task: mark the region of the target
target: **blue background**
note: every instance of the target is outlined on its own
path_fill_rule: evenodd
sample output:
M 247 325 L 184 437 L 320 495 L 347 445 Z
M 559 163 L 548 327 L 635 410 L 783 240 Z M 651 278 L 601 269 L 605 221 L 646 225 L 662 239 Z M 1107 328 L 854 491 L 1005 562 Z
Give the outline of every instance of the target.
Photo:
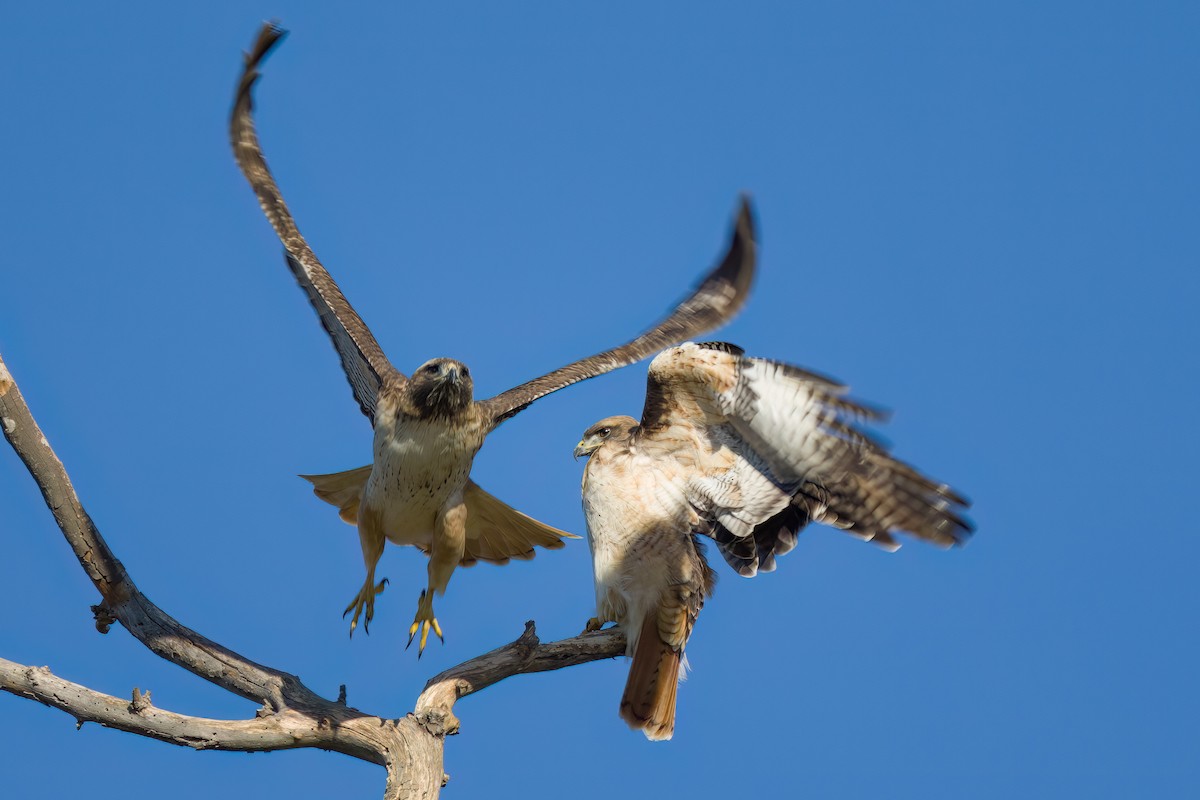
M 373 714 L 402 716 L 432 673 L 515 638 L 530 617 L 546 640 L 576 634 L 593 610 L 589 559 L 582 541 L 526 564 L 460 570 L 437 609 L 448 635 L 419 661 L 403 644 L 426 563 L 414 551 L 389 547 L 380 573 L 391 578 L 370 635 L 348 640 L 341 611 L 363 579 L 357 536 L 295 476 L 367 463 L 371 433 L 227 146 L 227 114 L 241 57 L 264 17 L 279 17 L 293 34 L 267 64 L 258 94 L 263 145 L 302 229 L 401 370 L 442 354 L 470 363 L 482 397 L 624 339 L 659 316 L 709 267 L 723 244 L 738 190 L 753 192 L 762 232 L 760 275 L 747 311 L 718 335 L 750 351 L 833 374 L 897 413 L 886 431 L 900 455 L 973 496 L 979 533 L 965 549 L 945 552 L 914 543 L 891 555 L 824 528 L 811 528 L 775 574 L 744 581 L 727 569 L 694 634 L 674 742 L 650 745 L 615 716 L 626 667 L 618 660 L 507 681 L 459 704 L 464 733 L 447 742 L 448 797 L 628 795 L 933 797 L 1182 796 L 1198 789 L 1195 484 L 1200 176 L 1200 7 L 1192 3 L 402 3 L 8 4 L 0 28 L 0 245 L 0 350 L 94 518 L 143 591 L 182 622 L 258 661 L 295 673 L 326 697 L 347 683 L 350 703 Z M 0 792 L 8 797 L 378 797 L 384 781 L 379 767 L 315 750 L 259 755 L 195 752 L 75 722 L 63 713 L 0 695 Z M 97 598 L 15 456 L 0 452 L 4 614 L 0 618 L 0 655 L 122 697 L 139 685 L 162 708 L 204 716 L 246 718 L 255 707 L 155 658 L 121 629 L 97 636 L 87 607 Z M 493 494 L 551 524 L 583 533 L 573 446 L 586 425 L 607 414 L 640 412 L 644 365 L 555 394 L 500 428 L 477 458 L 474 478 Z

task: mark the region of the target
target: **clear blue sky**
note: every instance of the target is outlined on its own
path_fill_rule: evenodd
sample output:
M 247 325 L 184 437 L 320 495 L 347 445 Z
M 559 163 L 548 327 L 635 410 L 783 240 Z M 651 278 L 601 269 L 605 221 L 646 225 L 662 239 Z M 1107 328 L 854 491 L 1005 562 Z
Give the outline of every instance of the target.
M 546 639 L 576 634 L 592 611 L 590 565 L 582 542 L 527 564 L 459 571 L 437 609 L 448 635 L 419 661 L 403 645 L 426 563 L 413 551 L 389 547 L 381 571 L 391 579 L 370 634 L 348 640 L 341 611 L 363 579 L 356 536 L 294 476 L 366 464 L 372 435 L 228 148 L 225 124 L 241 54 L 264 18 L 279 17 L 291 31 L 258 87 L 263 145 L 303 230 L 401 370 L 442 354 L 469 362 L 482 397 L 627 337 L 670 307 L 714 260 L 740 189 L 754 193 L 762 232 L 760 278 L 747 309 L 720 338 L 837 376 L 896 414 L 886 433 L 902 456 L 972 495 L 979 532 L 966 548 L 947 552 L 912 544 L 891 555 L 823 528 L 810 529 L 775 574 L 745 581 L 727 569 L 694 634 L 675 741 L 658 746 L 627 730 L 615 714 L 626 666 L 616 660 L 507 682 L 459 704 L 464 733 L 447 742 L 448 798 L 531 796 L 733 795 L 952 798 L 1181 796 L 1200 789 L 1197 745 L 1196 436 L 1200 189 L 1200 13 L 1194 3 L 312 3 L 10 3 L 0 26 L 0 243 L 0 349 L 100 528 L 143 590 L 182 622 L 331 696 L 345 682 L 353 706 L 401 716 L 432 673 L 512 639 L 532 617 Z M 187 798 L 379 796 L 382 769 L 319 750 L 257 755 L 193 752 L 88 725 L 77 733 L 67 715 L 0 695 L 0 793 L 7 797 Z M 254 707 L 150 655 L 122 629 L 97 636 L 87 607 L 97 598 L 13 454 L 0 450 L 0 514 L 5 562 L 0 654 L 123 697 L 139 685 L 163 708 L 206 716 L 247 717 Z M 490 492 L 548 523 L 583 533 L 573 446 L 586 425 L 607 414 L 640 412 L 645 370 L 642 365 L 557 393 L 503 426 L 479 455 L 473 476 Z

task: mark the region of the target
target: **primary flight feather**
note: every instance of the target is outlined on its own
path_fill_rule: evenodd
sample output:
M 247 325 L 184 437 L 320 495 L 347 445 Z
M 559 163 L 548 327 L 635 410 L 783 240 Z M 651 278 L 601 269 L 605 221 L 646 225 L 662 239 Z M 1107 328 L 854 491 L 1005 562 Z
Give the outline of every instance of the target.
M 728 251 L 695 291 L 656 326 L 628 343 L 575 362 L 485 400 L 474 400 L 471 371 L 456 359 L 436 358 L 424 363 L 409 378 L 394 367 L 300 233 L 267 166 L 254 126 L 252 90 L 259 76 L 258 66 L 285 34 L 279 27 L 265 24 L 245 62 L 231 114 L 230 134 L 236 160 L 285 248 L 287 265 L 305 292 L 333 344 L 357 402 L 374 427 L 373 464 L 333 475 L 308 475 L 318 496 L 338 507 L 342 518 L 358 527 L 367 575 L 346 612 L 352 612 L 351 633 L 363 614 L 365 626 L 373 618 L 375 597 L 385 584 L 375 582 L 374 573 L 386 541 L 417 546 L 429 556 L 427 587 L 420 596 L 408 643 L 420 631 L 420 653 L 431 631 L 443 636 L 432 606 L 434 594 L 443 594 L 455 567 L 483 560 L 495 563 L 533 556 L 533 547 L 559 548 L 569 535 L 521 514 L 484 491 L 469 479 L 470 466 L 489 432 L 539 398 L 577 382 L 632 364 L 672 345 L 708 331 L 728 321 L 743 305 L 754 274 L 756 249 L 750 203 L 744 198 L 735 219 Z
M 775 559 L 794 548 L 799 531 L 812 521 L 828 524 L 893 551 L 899 546 L 895 536 L 901 532 L 945 547 L 963 542 L 973 528 L 963 513 L 969 502 L 945 484 L 930 479 L 892 456 L 857 424 L 881 417 L 881 412 L 845 397 L 845 386 L 795 366 L 746 356 L 738 347 L 722 343 L 685 344 L 664 351 L 651 362 L 642 419 L 609 416 L 586 430 L 574 453 L 588 456 L 581 489 L 592 557 L 598 610 L 587 629 L 616 621 L 625 632 L 632 663 L 619 710 L 623 719 L 651 739 L 670 739 L 674 729 L 676 693 L 686 643 L 714 580 L 698 536 L 712 537 L 726 562 L 745 577 L 775 569 Z

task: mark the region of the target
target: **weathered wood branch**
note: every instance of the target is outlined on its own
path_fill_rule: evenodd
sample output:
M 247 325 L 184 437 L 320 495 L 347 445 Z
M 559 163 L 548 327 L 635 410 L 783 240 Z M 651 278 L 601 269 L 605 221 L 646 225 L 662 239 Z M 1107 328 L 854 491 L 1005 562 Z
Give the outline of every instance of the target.
M 624 634 L 619 629 L 613 628 L 545 644 L 539 642 L 533 621 L 528 621 L 524 632 L 516 641 L 444 671 L 429 680 L 418 700 L 414 712 L 415 718 L 433 735 L 445 735 L 457 733 L 460 721 L 452 714 L 452 707 L 457 699 L 479 691 L 513 675 L 552 670 L 624 654 L 626 645 Z
M 309 734 L 304 728 L 305 719 L 298 714 L 266 712 L 260 717 L 249 720 L 215 720 L 183 715 L 157 708 L 151 702 L 150 693 L 134 688 L 132 698 L 121 699 L 66 680 L 53 674 L 48 667 L 26 666 L 0 658 L 0 689 L 66 712 L 75 718 L 80 726 L 86 722 L 135 733 L 169 743 L 201 749 L 235 750 L 248 752 L 284 749 L 298 746 Z
M 318 696 L 293 675 L 257 663 L 200 635 L 164 612 L 141 593 L 83 508 L 65 469 L 35 421 L 9 371 L 0 356 L 0 428 L 36 482 L 62 533 L 103 599 L 93 610 L 98 631 L 105 634 L 113 621 L 119 622 L 152 652 L 221 687 L 264 705 L 253 720 L 214 720 L 177 714 L 153 707 L 148 694 L 135 691 L 132 701 L 122 700 L 64 680 L 44 668 L 29 667 L 0 659 L 0 689 L 68 712 L 81 724 L 88 721 L 179 745 L 203 749 L 258 751 L 311 747 L 332 750 L 386 767 L 385 798 L 436 798 L 445 778 L 443 767 L 444 736 L 457 732 L 460 724 L 451 711 L 456 700 L 513 675 L 556 669 L 620 655 L 625 649 L 624 635 L 615 630 L 588 634 L 540 645 L 531 621 L 517 640 L 433 677 L 419 698 L 415 713 L 391 721 Z

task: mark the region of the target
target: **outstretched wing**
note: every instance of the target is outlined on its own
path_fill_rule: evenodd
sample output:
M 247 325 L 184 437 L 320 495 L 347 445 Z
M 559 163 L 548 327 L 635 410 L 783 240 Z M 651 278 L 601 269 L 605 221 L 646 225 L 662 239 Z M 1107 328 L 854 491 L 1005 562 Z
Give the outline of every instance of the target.
M 744 304 L 755 271 L 756 245 L 752 208 L 749 199 L 743 195 L 736 218 L 728 250 L 718 266 L 711 271 L 691 295 L 674 309 L 671 314 L 650 330 L 626 344 L 575 362 L 481 402 L 480 407 L 490 419 L 492 428 L 543 396 L 573 384 L 637 362 L 665 348 L 710 331 L 730 320 Z
M 726 560 L 744 576 L 774 569 L 774 558 L 793 548 L 798 531 L 811 520 L 827 523 L 894 550 L 894 534 L 902 532 L 945 546 L 961 543 L 973 528 L 962 515 L 969 502 L 944 484 L 932 480 L 888 454 L 887 447 L 869 436 L 858 423 L 883 417 L 882 412 L 847 398 L 845 386 L 794 366 L 745 356 L 739 348 L 721 343 L 687 344 L 662 353 L 650 364 L 647 396 L 641 424 L 644 437 L 676 441 L 690 436 L 703 454 L 686 481 L 687 498 L 701 515 Z
M 252 50 L 247 54 L 230 119 L 230 138 L 238 165 L 256 193 L 263 211 L 285 247 L 287 263 L 317 313 L 321 323 L 331 339 L 356 399 L 365 415 L 373 421 L 378 394 L 385 379 L 403 382 L 404 378 L 388 361 L 374 337 L 315 255 L 298 229 L 265 160 L 254 125 L 252 89 L 259 76 L 258 66 L 287 32 L 269 23 L 264 25 Z

